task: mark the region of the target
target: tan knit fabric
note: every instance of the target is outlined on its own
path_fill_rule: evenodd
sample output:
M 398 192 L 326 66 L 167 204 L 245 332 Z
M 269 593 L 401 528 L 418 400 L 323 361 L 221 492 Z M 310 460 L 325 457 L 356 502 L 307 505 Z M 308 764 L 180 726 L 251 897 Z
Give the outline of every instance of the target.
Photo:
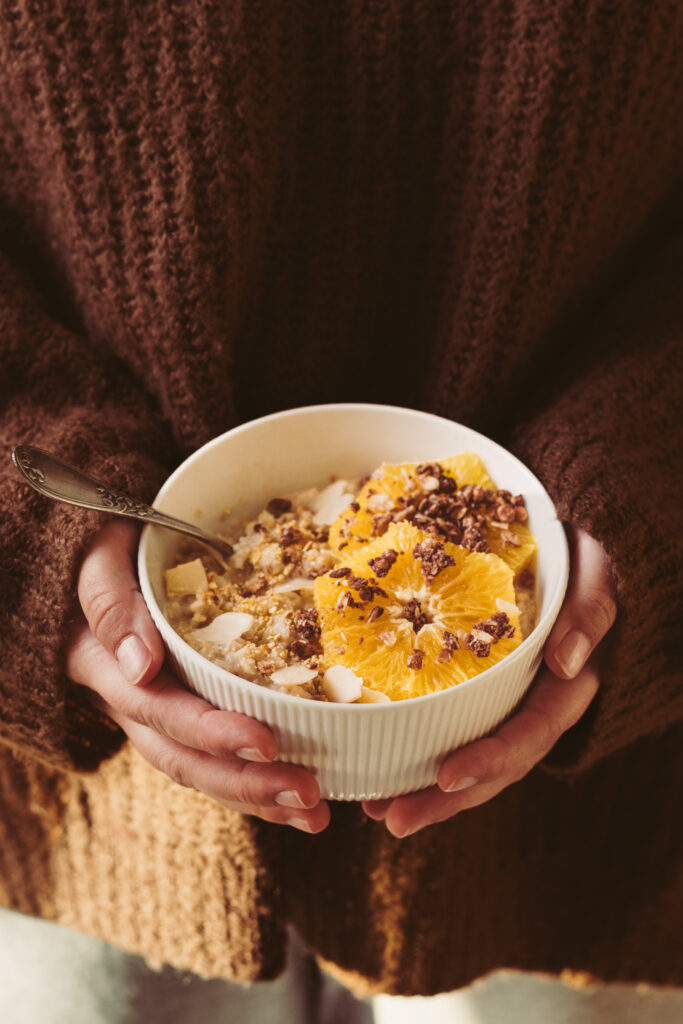
M 0 599 L 0 887 L 5 903 L 102 936 L 152 959 L 243 980 L 275 973 L 282 962 L 285 922 L 294 921 L 314 950 L 348 976 L 391 991 L 426 992 L 455 987 L 497 966 L 587 970 L 603 977 L 680 982 L 681 858 L 676 796 L 680 778 L 680 636 L 682 241 L 683 8 L 674 1 L 520 0 L 299 3 L 199 0 L 156 4 L 92 0 L 4 1 L 0 27 Z M 81 551 L 100 521 L 87 513 L 43 501 L 19 480 L 8 459 L 14 443 L 35 442 L 147 499 L 188 451 L 238 422 L 289 405 L 350 399 L 416 406 L 468 423 L 514 448 L 548 486 L 562 518 L 589 529 L 611 556 L 621 605 L 596 702 L 540 769 L 484 807 L 399 843 L 353 806 L 335 806 L 330 830 L 315 839 L 239 818 L 155 774 L 63 676 L 63 643 Z

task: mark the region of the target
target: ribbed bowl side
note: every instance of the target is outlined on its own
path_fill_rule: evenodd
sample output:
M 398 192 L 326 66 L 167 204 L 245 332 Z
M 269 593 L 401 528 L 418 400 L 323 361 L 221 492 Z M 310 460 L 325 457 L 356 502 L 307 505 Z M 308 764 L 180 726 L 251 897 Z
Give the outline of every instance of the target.
M 434 784 L 440 762 L 450 751 L 491 731 L 512 712 L 521 700 L 535 674 L 545 635 L 539 633 L 521 656 L 507 660 L 469 684 L 462 684 L 435 697 L 379 706 L 339 706 L 297 699 L 275 700 L 271 691 L 255 685 L 236 684 L 211 665 L 174 643 L 172 657 L 176 670 L 192 689 L 217 707 L 244 713 L 269 725 L 277 737 L 280 760 L 302 765 L 315 773 L 324 798 L 350 800 L 381 798 L 417 790 Z M 165 633 L 169 624 L 158 622 Z
M 539 625 L 517 650 L 479 676 L 437 695 L 389 704 L 352 706 L 302 700 L 241 680 L 201 657 L 181 640 L 164 617 L 163 572 L 177 556 L 178 542 L 170 533 L 148 525 L 142 533 L 138 564 L 142 593 L 179 674 L 189 687 L 217 707 L 244 713 L 269 725 L 278 740 L 279 758 L 305 766 L 316 774 L 324 797 L 345 800 L 393 796 L 434 784 L 439 764 L 450 751 L 494 730 L 518 705 L 538 668 L 543 646 L 562 601 L 568 573 L 568 554 L 565 536 L 552 502 L 539 481 L 509 451 L 463 425 L 414 410 L 353 403 L 289 410 L 242 425 L 213 440 L 189 457 L 168 479 L 155 499 L 156 506 L 181 518 L 196 522 L 198 505 L 202 507 L 202 528 L 221 529 L 226 501 L 240 517 L 262 507 L 275 494 L 287 494 L 329 478 L 330 472 L 354 480 L 382 462 L 422 461 L 469 449 L 480 454 L 497 485 L 525 495 L 531 528 L 538 541 L 537 578 L 540 597 Z

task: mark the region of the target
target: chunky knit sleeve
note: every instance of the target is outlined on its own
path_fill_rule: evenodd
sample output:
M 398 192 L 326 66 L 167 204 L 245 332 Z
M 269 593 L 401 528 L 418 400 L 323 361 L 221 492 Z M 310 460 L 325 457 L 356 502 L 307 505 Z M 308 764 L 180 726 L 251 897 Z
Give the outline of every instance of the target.
M 150 500 L 166 474 L 160 462 L 169 459 L 168 445 L 149 399 L 120 364 L 105 353 L 96 352 L 85 336 L 64 328 L 50 316 L 40 295 L 9 260 L 0 255 L 0 491 L 3 503 L 0 544 L 0 741 L 62 767 L 89 768 L 120 744 L 120 734 L 80 696 L 78 688 L 68 685 L 62 671 L 62 650 L 66 624 L 71 613 L 80 554 L 87 539 L 103 523 L 99 515 L 43 499 L 22 480 L 9 458 L 16 443 L 31 443 L 62 456 L 91 474 Z
M 620 288 L 617 300 L 582 337 L 575 337 L 576 351 L 601 353 L 598 360 L 539 415 L 517 432 L 516 451 L 547 485 L 563 521 L 577 524 L 601 542 L 611 559 L 617 587 L 618 618 L 607 640 L 599 693 L 586 715 L 558 744 L 548 762 L 558 770 L 572 772 L 588 766 L 640 737 L 659 733 L 683 717 L 683 675 L 680 652 L 681 582 L 683 522 L 683 443 L 680 408 L 683 395 L 683 239 L 677 239 L 645 271 L 640 280 L 630 280 Z

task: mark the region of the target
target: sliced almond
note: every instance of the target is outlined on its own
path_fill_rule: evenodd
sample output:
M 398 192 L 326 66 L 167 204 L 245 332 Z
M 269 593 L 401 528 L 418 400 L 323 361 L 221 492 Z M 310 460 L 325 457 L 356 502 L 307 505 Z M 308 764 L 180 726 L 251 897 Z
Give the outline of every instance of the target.
M 350 703 L 359 699 L 362 691 L 362 679 L 345 666 L 334 665 L 327 669 L 323 676 L 322 687 L 328 699 L 335 702 Z
M 361 688 L 361 695 L 358 702 L 366 704 L 377 703 L 391 703 L 391 699 L 384 693 L 367 687 L 363 685 Z
M 225 612 L 215 618 L 208 626 L 192 631 L 192 638 L 196 640 L 222 644 L 228 646 L 236 639 L 251 628 L 255 618 L 248 613 L 234 612 Z
M 272 682 L 279 686 L 300 685 L 309 682 L 316 677 L 317 673 L 316 669 L 311 669 L 301 664 L 295 664 L 279 669 L 269 675 Z
M 303 577 L 293 577 L 272 587 L 273 593 L 281 593 L 313 588 L 314 580 Z
M 497 611 L 506 613 L 508 616 L 512 615 L 519 614 L 519 610 L 518 606 L 501 598 L 496 598 L 496 605 Z

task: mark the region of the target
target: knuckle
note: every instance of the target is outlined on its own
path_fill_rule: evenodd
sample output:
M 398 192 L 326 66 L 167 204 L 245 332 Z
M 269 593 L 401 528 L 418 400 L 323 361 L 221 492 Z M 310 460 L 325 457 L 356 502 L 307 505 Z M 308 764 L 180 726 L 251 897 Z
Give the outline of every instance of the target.
M 490 746 L 487 752 L 487 758 L 486 775 L 493 778 L 502 776 L 508 774 L 510 764 L 512 756 L 512 751 L 510 745 L 504 737 L 490 737 Z
M 165 685 L 157 685 L 144 690 L 134 687 L 128 687 L 123 690 L 124 698 L 128 703 L 130 717 L 134 719 L 137 723 L 146 727 L 159 735 L 173 738 L 173 730 L 169 727 L 173 717 L 169 712 L 169 706 L 162 696 L 169 688 Z
M 102 635 L 115 637 L 125 629 L 128 613 L 126 595 L 106 589 L 100 589 L 91 594 L 88 598 L 84 610 L 92 631 L 100 639 Z
M 564 730 L 563 724 L 557 721 L 546 713 L 534 708 L 529 708 L 528 713 L 532 717 L 537 739 L 536 745 L 542 756 L 554 746 L 562 734 Z M 529 770 L 528 767 L 525 772 Z
M 139 724 L 144 726 L 156 733 L 163 736 L 169 735 L 164 727 L 162 718 L 154 706 L 152 701 L 142 705 L 139 704 L 132 709 L 131 717 Z
M 592 634 L 601 637 L 611 628 L 616 618 L 617 609 L 615 601 L 609 593 L 601 589 L 594 588 L 587 592 L 584 598 L 583 614 Z
M 174 749 L 164 749 L 158 753 L 156 766 L 161 772 L 169 777 L 172 781 L 185 788 L 193 788 L 186 757 L 180 752 Z
M 251 775 L 247 765 L 243 769 L 240 765 L 240 768 L 233 776 L 230 781 L 230 789 L 229 798 L 241 805 L 253 805 L 257 806 L 265 801 L 256 794 Z

